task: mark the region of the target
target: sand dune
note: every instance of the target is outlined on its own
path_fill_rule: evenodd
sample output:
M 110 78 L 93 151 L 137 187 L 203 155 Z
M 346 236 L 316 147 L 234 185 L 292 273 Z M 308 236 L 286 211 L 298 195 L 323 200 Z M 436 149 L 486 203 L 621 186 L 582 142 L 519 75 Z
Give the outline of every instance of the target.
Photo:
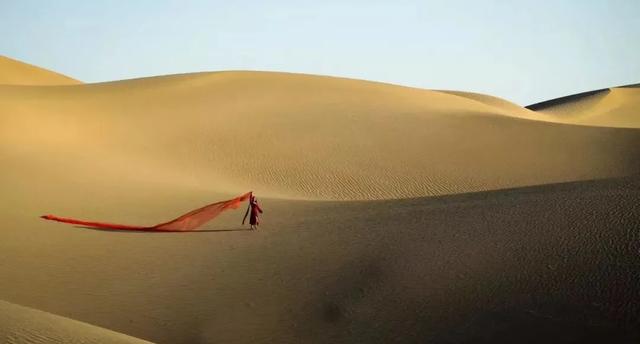
M 469 92 L 442 90 L 441 92 L 465 98 L 491 107 L 500 113 L 522 118 L 526 119 L 541 120 L 548 120 L 554 122 L 546 117 L 540 117 L 539 114 L 534 113 L 528 109 L 522 107 L 516 104 L 500 98 L 488 95 Z
M 167 76 L 105 83 L 61 86 L 0 86 L 0 299 L 31 306 L 57 316 L 0 302 L 0 336 L 36 341 L 107 338 L 121 338 L 116 331 L 159 343 L 416 342 L 446 343 L 509 342 L 637 342 L 639 338 L 638 230 L 640 226 L 640 129 L 619 127 L 615 112 L 599 115 L 602 126 L 580 123 L 582 117 L 534 111 L 491 96 L 457 91 L 429 91 L 365 81 L 284 73 L 224 72 Z M 115 233 L 77 228 L 38 219 L 44 213 L 95 220 L 145 225 L 162 222 L 204 204 L 252 190 L 257 193 L 265 210 L 261 231 L 245 231 L 239 226 L 241 211 L 227 213 L 199 233 Z M 632 105 L 636 98 L 631 92 L 618 100 Z M 538 185 L 596 178 L 600 180 Z M 75 319 L 103 327 L 98 328 L 70 320 Z M 18 323 L 27 331 L 14 331 Z
M 0 342 L 8 344 L 14 344 L 41 343 L 45 344 L 57 343 L 64 344 L 83 343 L 148 343 L 148 342 L 115 332 L 77 321 L 34 309 L 0 301 Z
M 58 73 L 44 69 L 0 55 L 0 85 L 4 84 L 17 85 L 61 85 L 80 84 L 81 82 Z
M 68 87 L 0 87 L 1 138 L 4 146 L 21 151 L 11 157 L 32 164 L 36 172 L 45 167 L 52 173 L 64 174 L 70 170 L 82 170 L 81 175 L 103 174 L 138 182 L 178 183 L 186 186 L 233 194 L 252 189 L 263 196 L 306 199 L 379 199 L 449 194 L 557 182 L 628 175 L 639 172 L 640 130 L 565 125 L 525 119 L 529 110 L 515 111 L 513 104 L 487 96 L 422 90 L 364 81 L 282 73 L 222 72 L 161 77 Z
M 165 189 L 118 198 L 103 193 L 87 199 L 44 193 L 27 204 L 19 204 L 7 214 L 4 208 L 0 289 L 4 298 L 155 342 L 164 343 L 229 343 L 424 342 L 436 343 L 495 342 L 632 342 L 638 339 L 638 247 L 640 181 L 636 178 L 537 187 L 433 198 L 355 202 L 320 202 L 261 199 L 266 214 L 260 232 L 238 230 L 242 212 L 230 213 L 206 227 L 221 232 L 156 234 L 100 232 L 45 222 L 32 215 L 48 208 L 69 209 L 65 212 L 93 218 L 112 217 L 135 223 L 189 209 L 208 198 L 208 193 Z M 69 194 L 83 194 L 70 187 Z
M 622 127 L 631 128 L 640 128 L 640 85 L 625 86 L 593 91 L 551 100 L 526 107 L 539 113 L 558 119 L 563 122 L 596 126 Z

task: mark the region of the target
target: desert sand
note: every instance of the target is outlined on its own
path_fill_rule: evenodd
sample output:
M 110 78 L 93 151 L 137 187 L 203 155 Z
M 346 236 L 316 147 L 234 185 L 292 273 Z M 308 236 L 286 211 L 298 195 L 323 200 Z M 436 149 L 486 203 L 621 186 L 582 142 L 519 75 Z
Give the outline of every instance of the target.
M 456 91 L 431 91 L 366 81 L 297 74 L 238 71 L 165 76 L 94 84 L 60 85 L 0 85 L 0 215 L 3 220 L 0 244 L 0 299 L 49 313 L 15 311 L 35 324 L 28 331 L 49 335 L 38 325 L 52 314 L 104 328 L 107 343 L 115 332 L 158 343 L 353 342 L 448 342 L 629 341 L 638 340 L 639 298 L 640 134 L 632 109 L 639 96 L 629 91 L 615 101 L 622 114 L 585 103 L 582 110 L 531 110 L 495 97 Z M 239 225 L 243 211 L 227 212 L 198 233 L 150 233 L 98 231 L 43 221 L 37 216 L 47 214 L 150 226 L 205 204 L 235 196 L 253 189 L 266 211 L 260 231 L 247 231 Z M 19 76 L 21 63 L 14 62 L 0 72 Z M 9 325 L 0 324 L 0 336 L 16 335 Z M 66 322 L 82 337 L 85 324 Z
M 598 126 L 609 126 L 633 128 L 640 128 L 640 116 L 638 116 L 638 108 L 640 108 L 640 84 L 634 84 L 625 86 L 615 87 L 578 94 L 530 105 L 527 108 L 552 117 L 560 119 L 565 122 L 570 123 Z
M 0 330 L 3 343 L 11 344 L 30 343 L 67 343 L 71 344 L 76 343 L 150 343 L 138 339 L 91 325 L 30 308 L 0 301 Z
M 23 85 L 63 85 L 80 84 L 81 82 L 61 74 L 18 61 L 2 55 L 0 55 L 0 84 Z

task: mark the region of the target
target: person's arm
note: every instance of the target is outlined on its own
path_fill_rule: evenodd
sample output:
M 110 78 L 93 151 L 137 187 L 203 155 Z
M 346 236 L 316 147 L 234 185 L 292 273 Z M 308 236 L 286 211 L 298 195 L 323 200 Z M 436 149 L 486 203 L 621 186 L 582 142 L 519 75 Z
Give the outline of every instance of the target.
M 242 223 L 242 225 L 244 225 L 247 217 L 249 213 L 251 206 L 252 205 L 249 205 L 245 213 Z
M 258 211 L 260 212 L 258 213 L 263 213 L 263 211 L 257 203 L 256 203 L 255 207 L 256 206 Z

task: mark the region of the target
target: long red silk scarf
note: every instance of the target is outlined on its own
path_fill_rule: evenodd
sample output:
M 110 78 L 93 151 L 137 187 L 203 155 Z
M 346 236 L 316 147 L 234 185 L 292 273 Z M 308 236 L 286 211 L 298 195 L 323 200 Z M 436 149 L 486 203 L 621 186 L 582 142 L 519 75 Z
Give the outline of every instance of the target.
M 121 230 L 152 231 L 163 231 L 167 232 L 188 231 L 194 230 L 216 217 L 225 210 L 238 208 L 242 202 L 250 199 L 252 193 L 249 192 L 235 198 L 228 200 L 210 204 L 198 209 L 194 210 L 168 222 L 155 225 L 156 226 L 137 226 L 116 224 L 100 222 L 86 221 L 68 218 L 64 218 L 52 215 L 44 215 L 40 218 L 71 224 L 75 224 L 98 229 Z

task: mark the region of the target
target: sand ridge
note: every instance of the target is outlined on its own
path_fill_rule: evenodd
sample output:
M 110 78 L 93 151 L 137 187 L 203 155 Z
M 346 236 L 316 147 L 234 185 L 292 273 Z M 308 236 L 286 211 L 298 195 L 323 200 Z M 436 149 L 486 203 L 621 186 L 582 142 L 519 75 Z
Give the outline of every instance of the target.
M 640 85 L 629 85 L 593 91 L 565 97 L 531 105 L 526 108 L 534 110 L 543 115 L 558 119 L 564 122 L 584 125 L 597 126 L 604 126 L 634 128 L 640 128 Z
M 81 82 L 61 74 L 19 61 L 0 55 L 0 85 L 4 84 L 15 85 L 70 85 L 81 84 Z
M 114 343 L 132 343 L 151 343 L 133 337 L 81 322 L 38 310 L 6 302 L 0 300 L 0 342 L 8 344 L 33 344 L 66 343 L 70 344 L 77 343 Z

